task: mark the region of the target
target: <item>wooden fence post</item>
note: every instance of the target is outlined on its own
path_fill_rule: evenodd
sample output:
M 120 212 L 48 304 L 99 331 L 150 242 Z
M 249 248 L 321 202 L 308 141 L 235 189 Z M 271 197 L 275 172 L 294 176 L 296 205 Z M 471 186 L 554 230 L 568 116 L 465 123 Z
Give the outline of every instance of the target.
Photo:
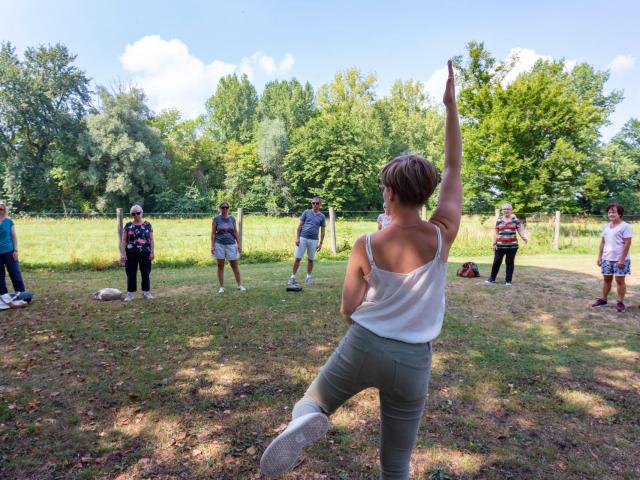
M 500 215 L 500 209 L 496 208 L 495 210 L 495 214 L 494 223 L 499 219 Z
M 243 240 L 242 242 L 243 236 L 243 208 L 238 208 L 237 211 L 237 218 L 236 218 L 239 237 L 238 241 L 240 245 L 243 245 Z
M 121 240 L 122 242 L 123 226 L 123 215 L 122 208 L 117 208 L 116 211 L 117 224 L 118 242 L 118 251 L 119 251 Z
M 330 225 L 331 247 L 332 253 L 335 255 L 337 252 L 337 248 L 336 227 L 335 222 L 336 218 L 335 215 L 335 211 L 333 207 L 329 208 Z
M 421 211 L 421 217 L 423 221 L 426 221 L 427 219 L 427 210 L 426 206 L 423 205 Z
M 554 230 L 553 247 L 554 250 L 558 250 L 559 248 L 560 234 L 560 226 L 561 212 L 556 210 L 555 215 L 555 226 Z

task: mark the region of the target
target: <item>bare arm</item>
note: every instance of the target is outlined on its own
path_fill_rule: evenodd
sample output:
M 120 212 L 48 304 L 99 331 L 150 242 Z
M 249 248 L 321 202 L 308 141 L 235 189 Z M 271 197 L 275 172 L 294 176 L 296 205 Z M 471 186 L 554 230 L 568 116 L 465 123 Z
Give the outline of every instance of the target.
M 597 265 L 601 267 L 602 261 L 603 252 L 605 244 L 604 236 L 601 240 L 599 247 L 599 251 L 597 261 Z
M 303 227 L 304 223 L 303 221 L 300 221 L 296 233 L 296 238 L 295 242 L 296 246 L 299 246 L 301 231 Z
M 365 247 L 365 237 L 363 236 L 356 240 L 349 258 L 344 281 L 343 286 L 341 307 L 340 311 L 343 319 L 349 323 L 352 323 L 351 316 L 355 310 L 362 302 L 367 291 L 368 285 L 364 278 L 364 274 L 363 266 L 368 264 Z
M 451 60 L 448 64 L 449 75 L 443 99 L 446 110 L 445 141 L 445 160 L 438 204 L 430 220 L 441 228 L 446 244 L 451 245 L 457 234 L 461 217 L 462 195 L 461 169 L 462 157 L 462 141 L 455 95 L 454 73 Z
M 629 237 L 623 239 L 624 243 L 623 246 L 623 250 L 620 257 L 619 256 L 618 262 L 619 266 L 623 267 L 625 263 L 627 257 L 629 253 L 632 239 L 633 238 Z
M 239 234 L 236 223 L 234 221 L 234 236 L 236 240 L 236 242 L 238 246 L 238 250 L 241 254 L 242 248 L 242 247 Z
M 526 245 L 528 242 L 528 238 L 524 232 L 525 232 L 524 227 L 522 223 L 520 223 L 517 229 L 517 231 L 520 236 L 525 243 Z
M 212 221 L 211 241 L 211 251 L 213 255 L 213 253 L 215 248 L 216 228 L 217 228 L 215 220 Z
M 320 241 L 317 247 L 317 251 L 319 251 L 322 247 L 325 236 L 326 231 L 326 227 L 322 225 L 321 230 L 321 236 Z

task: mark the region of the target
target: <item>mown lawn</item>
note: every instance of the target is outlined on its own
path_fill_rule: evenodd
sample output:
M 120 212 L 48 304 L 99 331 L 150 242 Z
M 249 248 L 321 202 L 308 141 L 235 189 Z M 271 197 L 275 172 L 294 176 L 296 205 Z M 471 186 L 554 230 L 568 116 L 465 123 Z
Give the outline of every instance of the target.
M 16 218 L 22 268 L 52 268 L 58 270 L 104 269 L 117 266 L 119 257 L 116 219 L 100 218 L 84 219 Z M 210 247 L 211 218 L 180 218 L 150 217 L 156 241 L 156 265 L 168 267 L 187 266 L 206 266 L 211 264 Z M 294 248 L 295 233 L 298 223 L 297 217 L 271 217 L 256 215 L 245 215 L 243 231 L 243 263 L 264 263 L 290 260 Z M 604 218 L 574 219 L 567 217 L 562 225 L 559 253 L 582 254 L 597 254 Z M 491 254 L 493 216 L 464 216 L 451 254 L 461 256 Z M 343 260 L 347 258 L 352 244 L 360 235 L 377 229 L 374 215 L 367 218 L 345 220 L 339 217 L 336 225 L 337 237 L 337 255 L 332 255 L 328 225 L 324 247 L 318 255 L 321 260 Z M 554 232 L 553 223 L 546 216 L 543 222 L 532 219 L 527 225 L 529 243 L 521 252 L 529 255 L 551 252 Z M 632 256 L 640 252 L 640 245 L 636 242 L 632 247 Z
M 122 270 L 27 273 L 26 280 L 36 297 L 29 309 L 0 312 L 0 478 L 65 479 L 117 478 L 122 479 L 257 479 L 260 453 L 289 419 L 290 410 L 347 329 L 337 316 L 344 262 L 321 261 L 317 266 L 316 283 L 299 294 L 284 292 L 289 264 L 277 263 L 241 266 L 248 292 L 214 296 L 213 268 L 154 269 L 152 280 L 156 301 L 97 303 L 89 295 L 102 287 L 124 285 Z M 434 344 L 434 365 L 427 405 L 412 462 L 412 479 L 639 479 L 638 439 L 640 435 L 640 281 L 631 278 L 628 313 L 619 316 L 611 307 L 594 311 L 587 307 L 599 291 L 593 256 L 557 256 L 521 257 L 513 289 L 452 276 L 457 262 L 451 262 L 448 290 L 448 311 L 442 336 Z M 328 436 L 303 453 L 304 462 L 286 477 L 293 479 L 376 479 L 378 418 L 377 393 L 370 389 L 355 397 L 333 416 Z M 481 270 L 486 276 L 488 259 L 481 259 Z

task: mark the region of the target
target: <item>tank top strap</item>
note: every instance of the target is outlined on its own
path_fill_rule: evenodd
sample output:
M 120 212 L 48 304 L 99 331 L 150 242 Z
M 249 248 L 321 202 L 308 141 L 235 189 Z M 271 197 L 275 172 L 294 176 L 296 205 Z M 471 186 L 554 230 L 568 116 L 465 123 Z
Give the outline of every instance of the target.
M 366 251 L 369 262 L 372 267 L 376 267 L 376 265 L 373 257 L 371 245 L 371 234 L 367 234 L 366 237 Z
M 433 224 L 436 230 L 438 243 L 437 250 L 435 257 L 435 258 L 440 259 L 441 259 L 442 243 L 442 236 L 440 228 L 437 225 Z

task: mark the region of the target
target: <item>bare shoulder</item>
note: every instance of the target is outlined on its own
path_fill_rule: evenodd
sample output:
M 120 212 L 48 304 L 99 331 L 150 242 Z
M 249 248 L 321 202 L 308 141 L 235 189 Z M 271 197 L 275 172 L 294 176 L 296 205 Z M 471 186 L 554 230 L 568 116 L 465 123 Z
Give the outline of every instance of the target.
M 451 245 L 455 239 L 457 235 L 459 227 L 459 222 L 443 220 L 440 216 L 433 215 L 426 223 L 430 224 L 433 226 L 437 226 L 441 232 L 444 243 Z

